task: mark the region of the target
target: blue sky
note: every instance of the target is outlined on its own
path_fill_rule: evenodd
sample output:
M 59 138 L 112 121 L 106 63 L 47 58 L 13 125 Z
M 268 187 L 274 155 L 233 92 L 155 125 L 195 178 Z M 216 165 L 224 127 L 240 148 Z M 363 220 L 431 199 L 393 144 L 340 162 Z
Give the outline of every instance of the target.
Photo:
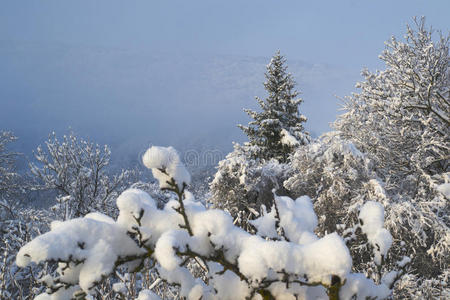
M 449 28 L 450 0 L 347 1 L 294 1 L 236 0 L 221 1 L 207 0 L 195 1 L 148 1 L 87 0 L 67 1 L 58 0 L 32 1 L 2 0 L 0 12 L 0 40 L 59 42 L 82 45 L 127 48 L 144 48 L 165 51 L 199 52 L 256 56 L 267 56 L 280 49 L 290 58 L 316 63 L 327 63 L 351 65 L 357 67 L 378 65 L 377 57 L 383 47 L 383 43 L 391 34 L 400 35 L 404 32 L 404 26 L 414 16 L 426 16 L 430 25 L 445 30 Z

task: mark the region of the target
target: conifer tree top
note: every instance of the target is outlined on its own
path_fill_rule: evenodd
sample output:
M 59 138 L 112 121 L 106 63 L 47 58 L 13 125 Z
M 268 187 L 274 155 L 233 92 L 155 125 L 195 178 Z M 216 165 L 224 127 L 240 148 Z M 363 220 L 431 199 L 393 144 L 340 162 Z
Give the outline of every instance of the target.
M 299 94 L 295 89 L 296 84 L 291 74 L 287 72 L 286 58 L 277 51 L 266 68 L 264 87 L 268 94 L 266 99 L 256 98 L 262 110 L 258 112 L 247 109 L 244 110 L 253 120 L 246 126 L 239 125 L 249 138 L 249 144 L 259 148 L 258 158 L 265 159 L 275 158 L 281 161 L 285 161 L 289 153 L 293 150 L 294 146 L 308 143 L 310 138 L 308 133 L 304 131 L 303 124 L 307 118 L 299 113 L 298 106 L 304 101 L 300 98 L 296 98 Z

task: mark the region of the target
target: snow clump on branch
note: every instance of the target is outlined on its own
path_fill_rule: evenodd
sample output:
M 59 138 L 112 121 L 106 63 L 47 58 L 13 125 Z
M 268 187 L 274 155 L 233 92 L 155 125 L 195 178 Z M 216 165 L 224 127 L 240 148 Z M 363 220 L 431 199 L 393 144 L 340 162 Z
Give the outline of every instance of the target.
M 153 146 L 147 150 L 143 156 L 143 162 L 146 167 L 152 170 L 153 175 L 159 182 L 161 188 L 170 188 L 169 183 L 172 179 L 178 183 L 180 191 L 183 185 L 188 185 L 191 179 L 190 175 L 181 161 L 177 152 L 173 147 L 165 147 Z

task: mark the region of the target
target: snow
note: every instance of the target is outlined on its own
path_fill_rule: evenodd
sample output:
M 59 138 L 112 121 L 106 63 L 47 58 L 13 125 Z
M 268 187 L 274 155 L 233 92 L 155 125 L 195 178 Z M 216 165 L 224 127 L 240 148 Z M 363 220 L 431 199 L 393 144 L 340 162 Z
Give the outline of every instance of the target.
M 447 199 L 450 199 L 450 183 L 445 183 L 443 184 L 442 184 L 437 187 L 437 191 L 438 191 L 444 195 Z
M 406 256 L 404 256 L 401 261 L 398 262 L 397 265 L 402 268 L 406 265 L 410 263 L 411 262 L 411 258 Z
M 115 222 L 115 220 L 108 216 L 98 212 L 94 212 L 87 214 L 84 218 L 95 220 L 101 222 L 109 223 L 110 224 L 114 224 Z
M 279 222 L 284 231 L 286 236 L 289 240 L 299 244 L 306 244 L 317 240 L 317 237 L 314 233 L 315 228 L 317 227 L 318 221 L 316 214 L 315 214 L 311 200 L 308 196 L 303 196 L 296 199 L 295 201 L 288 197 L 274 195 L 274 199 L 278 207 L 273 206 L 268 214 L 264 206 L 262 216 L 249 222 L 257 229 L 257 234 L 263 237 L 274 238 L 278 238 L 278 233 L 275 225 L 277 221 L 276 210 L 278 208 L 279 217 L 280 218 Z
M 314 241 L 318 238 L 313 234 L 318 224 L 318 220 L 313 208 L 312 200 L 307 196 L 298 197 L 295 201 L 288 197 L 280 197 L 276 196 L 275 200 L 278 206 L 280 217 L 280 224 L 284 229 L 287 237 L 292 241 L 299 244 L 306 244 Z
M 257 230 L 257 234 L 263 237 L 273 238 L 277 238 L 278 234 L 275 227 L 276 221 L 276 212 L 274 206 L 268 214 L 264 205 L 262 208 L 263 211 L 262 216 L 254 220 L 250 220 L 249 223 L 253 225 Z
M 359 218 L 362 224 L 361 227 L 362 231 L 367 235 L 368 240 L 374 248 L 375 261 L 379 266 L 382 262 L 382 257 L 386 257 L 387 252 L 391 246 L 393 241 L 391 235 L 387 229 L 383 228 L 384 224 L 384 209 L 381 203 L 371 201 L 367 201 L 363 206 L 360 211 Z
M 115 292 L 124 294 L 125 292 L 126 294 L 127 289 L 126 285 L 124 284 L 126 283 L 120 282 L 116 282 L 118 283 L 114 283 L 112 287 Z
M 144 217 L 147 218 L 150 211 L 156 208 L 155 201 L 145 192 L 141 190 L 137 189 L 129 189 L 125 191 L 118 197 L 116 202 L 120 212 L 117 221 L 117 223 L 122 225 L 129 230 L 137 225 L 137 219 L 141 218 L 141 222 L 144 222 Z
M 241 281 L 239 277 L 230 271 L 226 271 L 223 275 L 214 277 L 214 279 L 212 282 L 213 286 L 217 289 L 217 298 L 222 300 L 226 300 L 245 299 L 250 295 L 250 289 L 247 284 L 243 281 Z
M 160 169 L 165 169 L 169 166 L 173 164 L 173 162 L 178 162 L 179 158 L 176 150 L 172 147 L 166 147 L 152 146 L 145 152 L 142 158 L 144 164 L 147 168 L 151 169 L 155 168 Z
M 250 288 L 248 284 L 230 271 L 215 274 L 210 283 L 214 288 L 214 292 L 198 282 L 185 267 L 179 267 L 182 261 L 177 252 L 191 250 L 206 257 L 218 249 L 224 249 L 225 258 L 231 262 L 236 262 L 240 272 L 253 282 L 277 278 L 279 272 L 286 272 L 290 274 L 303 274 L 308 277 L 308 282 L 319 282 L 330 285 L 331 275 L 339 276 L 343 282 L 349 276 L 352 261 L 343 239 L 334 233 L 319 239 L 312 234 L 317 224 L 317 218 L 313 213 L 311 200 L 306 196 L 293 200 L 287 197 L 277 197 L 281 221 L 287 225 L 286 231 L 292 238 L 296 229 L 298 234 L 308 232 L 313 238 L 300 244 L 278 241 L 267 241 L 258 236 L 253 236 L 233 226 L 231 216 L 219 210 L 205 210 L 203 206 L 191 200 L 186 200 L 186 210 L 191 222 L 194 235 L 190 237 L 187 231 L 179 228 L 177 223 L 171 223 L 156 240 L 154 256 L 160 265 L 159 274 L 169 282 L 181 284 L 181 294 L 188 299 L 199 299 L 213 293 L 219 299 L 241 299 L 249 296 Z M 51 232 L 41 236 L 22 248 L 17 258 L 18 264 L 24 266 L 30 261 L 38 261 L 48 259 L 83 261 L 77 265 L 65 270 L 65 274 L 61 277 L 65 282 L 78 283 L 80 288 L 89 293 L 94 282 L 99 280 L 103 274 L 109 274 L 117 258 L 127 254 L 140 253 L 135 244 L 125 233 L 125 228 L 134 228 L 129 224 L 136 224 L 136 218 L 141 217 L 142 223 L 141 229 L 147 228 L 150 236 L 158 224 L 150 221 L 158 213 L 169 216 L 175 213 L 171 207 L 176 203 L 168 203 L 163 210 L 157 209 L 149 195 L 136 189 L 130 189 L 121 194 L 116 202 L 121 209 L 117 223 L 111 223 L 111 219 L 98 213 L 91 214 L 84 218 L 55 223 Z M 281 299 L 290 299 L 293 291 L 305 295 L 306 299 L 316 299 L 318 294 L 323 296 L 323 289 L 317 288 L 294 287 L 288 290 L 279 285 L 273 285 L 270 290 Z M 149 291 L 142 291 L 137 299 L 159 299 Z M 84 241 L 83 249 L 74 242 L 80 239 Z M 261 221 L 268 216 L 274 214 L 262 214 Z M 289 223 L 299 223 L 289 228 Z M 358 281 L 352 289 L 358 289 Z M 129 248 L 129 253 L 122 250 Z M 156 220 L 164 218 L 160 215 Z M 117 284 L 116 289 L 122 288 Z
M 305 275 L 310 283 L 319 282 L 326 285 L 330 284 L 332 275 L 338 276 L 343 281 L 350 276 L 352 260 L 343 239 L 335 232 L 320 239 L 313 234 L 318 221 L 312 208 L 311 199 L 306 196 L 293 200 L 288 197 L 276 197 L 281 223 L 289 238 L 296 239 L 301 243 L 281 241 L 268 241 L 258 236 L 252 235 L 233 225 L 231 217 L 223 211 L 214 209 L 207 210 L 188 193 L 185 201 L 185 207 L 193 232 L 193 236 L 179 226 L 184 221 L 173 217 L 179 215 L 172 209 L 178 205 L 176 201 L 169 202 L 163 210 L 158 209 L 153 200 L 147 193 L 136 189 L 129 189 L 121 194 L 117 200 L 120 212 L 117 222 L 113 222 L 111 218 L 98 213 L 92 213 L 84 218 L 55 223 L 50 232 L 39 237 L 23 247 L 17 257 L 17 263 L 22 267 L 32 261 L 36 262 L 52 259 L 63 261 L 78 261 L 78 265 L 72 265 L 64 271 L 60 278 L 67 282 L 78 284 L 80 288 L 89 293 L 94 283 L 107 274 L 111 273 L 115 262 L 120 257 L 142 253 L 142 249 L 126 234 L 126 230 L 139 230 L 149 237 L 147 245 L 154 248 L 154 258 L 159 262 L 158 273 L 168 282 L 181 284 L 180 294 L 188 299 L 208 299 L 207 295 L 214 295 L 220 299 L 239 299 L 247 297 L 250 292 L 250 286 L 231 271 L 211 273 L 212 290 L 194 278 L 186 268 L 181 266 L 182 259 L 178 252 L 193 251 L 206 258 L 217 251 L 223 251 L 224 258 L 231 263 L 235 263 L 241 273 L 253 283 L 278 278 L 282 272 Z M 293 290 L 314 299 L 323 294 L 323 288 L 308 289 L 297 287 L 286 290 L 279 285 L 275 285 L 270 288 L 282 299 L 290 299 Z M 379 226 L 379 209 L 366 204 L 360 216 L 374 227 Z M 273 208 L 271 213 L 264 213 L 259 219 L 260 228 L 274 226 Z M 158 299 L 148 291 L 143 291 L 137 299 Z M 370 218 L 366 216 L 368 210 L 377 217 L 370 223 Z M 209 263 L 209 268 L 217 269 L 216 263 Z M 357 289 L 360 281 L 355 281 L 353 289 Z M 140 218 L 140 227 L 136 222 Z M 309 237 L 303 238 L 306 233 Z
M 297 262 L 294 259 L 291 263 L 298 263 L 304 271 L 299 273 L 306 273 L 310 282 L 322 282 L 326 284 L 330 284 L 330 275 L 335 275 L 340 277 L 342 282 L 345 279 L 350 271 L 352 264 L 352 260 L 348 249 L 342 238 L 336 233 L 332 233 L 318 240 L 303 246 L 300 246 L 302 250 L 303 258 L 302 260 Z M 295 268 L 299 268 L 299 266 L 295 266 Z
M 190 175 L 182 163 L 176 150 L 172 147 L 165 147 L 153 146 L 144 153 L 142 158 L 144 165 L 148 168 L 152 170 L 153 175 L 159 182 L 161 188 L 170 188 L 169 182 L 173 179 L 177 182 L 179 190 L 181 190 L 184 184 L 189 184 L 191 179 Z
M 71 299 L 74 293 L 79 290 L 79 286 L 74 286 L 67 289 L 63 288 L 59 289 L 58 291 L 52 294 L 43 293 L 35 297 L 34 300 L 62 300 Z
M 198 300 L 202 298 L 204 293 L 203 286 L 199 284 L 197 284 L 191 289 L 188 295 L 188 300 Z
M 369 180 L 369 183 L 372 188 L 374 192 L 375 198 L 376 196 L 379 201 L 383 201 L 388 198 L 386 194 L 384 187 L 383 189 L 383 184 L 377 179 L 373 179 Z
M 21 267 L 25 267 L 31 262 L 37 263 L 49 260 L 64 262 L 72 261 L 78 263 L 78 267 L 65 270 L 67 280 L 72 281 L 77 278 L 80 285 L 85 291 L 89 291 L 95 281 L 101 280 L 103 274 L 110 272 L 113 269 L 115 260 L 120 256 L 124 256 L 142 253 L 133 240 L 126 234 L 125 229 L 114 223 L 104 222 L 92 219 L 92 215 L 87 218 L 80 218 L 71 220 L 64 222 L 53 223 L 51 231 L 38 237 L 21 248 L 16 258 L 17 265 Z
M 139 294 L 137 299 L 135 300 L 160 300 L 161 298 L 151 291 L 149 290 L 142 290 Z
M 393 270 L 384 275 L 383 276 L 381 280 L 383 284 L 387 285 L 385 286 L 390 286 L 394 281 L 398 275 L 399 273 L 398 271 L 394 270 Z
M 287 130 L 283 128 L 280 133 L 281 137 L 281 143 L 288 146 L 293 147 L 300 145 L 299 141 L 293 136 Z
M 186 251 L 186 245 L 189 244 L 189 237 L 188 233 L 184 230 L 172 230 L 165 233 L 159 238 L 155 248 L 155 257 L 164 269 L 171 271 L 177 268 L 181 262 L 181 260 L 176 254 L 175 249 L 182 252 Z
M 325 151 L 324 156 L 328 161 L 333 161 L 333 158 L 335 153 L 339 153 L 342 155 L 348 155 L 357 158 L 363 159 L 366 157 L 365 156 L 362 152 L 357 149 L 353 143 L 346 141 L 342 141 L 339 143 L 334 143 L 332 147 L 331 147 Z M 329 133 L 329 135 L 330 135 L 334 133 Z
M 347 278 L 346 284 L 342 287 L 339 293 L 340 299 L 349 299 L 362 300 L 374 298 L 378 299 L 382 299 L 387 297 L 392 293 L 387 286 L 383 284 L 379 285 L 375 285 L 372 280 L 368 279 L 362 274 L 350 274 Z M 355 296 L 355 298 L 351 298 Z
M 328 285 L 331 279 L 329 275 L 335 275 L 344 279 L 350 270 L 352 262 L 348 249 L 342 239 L 335 232 L 321 239 L 306 245 L 297 245 L 286 242 L 280 242 L 266 241 L 256 236 L 252 236 L 243 241 L 242 250 L 238 260 L 239 268 L 244 275 L 254 280 L 261 280 L 270 274 L 269 270 L 276 272 L 284 271 L 295 274 L 306 274 L 311 282 L 323 282 Z

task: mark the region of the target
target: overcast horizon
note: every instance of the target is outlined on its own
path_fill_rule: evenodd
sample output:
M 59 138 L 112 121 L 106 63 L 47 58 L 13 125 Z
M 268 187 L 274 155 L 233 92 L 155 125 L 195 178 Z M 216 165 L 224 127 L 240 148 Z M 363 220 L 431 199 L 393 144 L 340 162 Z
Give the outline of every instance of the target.
M 0 18 L 0 128 L 14 131 L 20 139 L 16 147 L 28 154 L 53 131 L 63 135 L 70 127 L 77 133 L 99 143 L 108 143 L 126 154 L 151 143 L 170 145 L 183 149 L 204 145 L 231 150 L 231 142 L 245 139 L 235 124 L 249 121 L 242 108 L 258 108 L 254 96 L 266 97 L 263 86 L 265 66 L 278 48 L 285 55 L 304 102 L 299 110 L 309 118 L 306 127 L 315 137 L 329 130 L 329 125 L 339 113 L 339 97 L 346 97 L 353 91 L 361 69 L 367 67 L 372 70 L 383 67 L 378 57 L 391 34 L 401 39 L 414 16 L 426 16 L 427 24 L 444 31 L 448 30 L 449 1 L 407 1 L 379 1 L 375 4 L 355 1 L 322 1 L 318 2 L 286 1 L 282 4 L 270 1 L 185 2 L 136 1 L 128 5 L 118 1 L 3 1 Z

